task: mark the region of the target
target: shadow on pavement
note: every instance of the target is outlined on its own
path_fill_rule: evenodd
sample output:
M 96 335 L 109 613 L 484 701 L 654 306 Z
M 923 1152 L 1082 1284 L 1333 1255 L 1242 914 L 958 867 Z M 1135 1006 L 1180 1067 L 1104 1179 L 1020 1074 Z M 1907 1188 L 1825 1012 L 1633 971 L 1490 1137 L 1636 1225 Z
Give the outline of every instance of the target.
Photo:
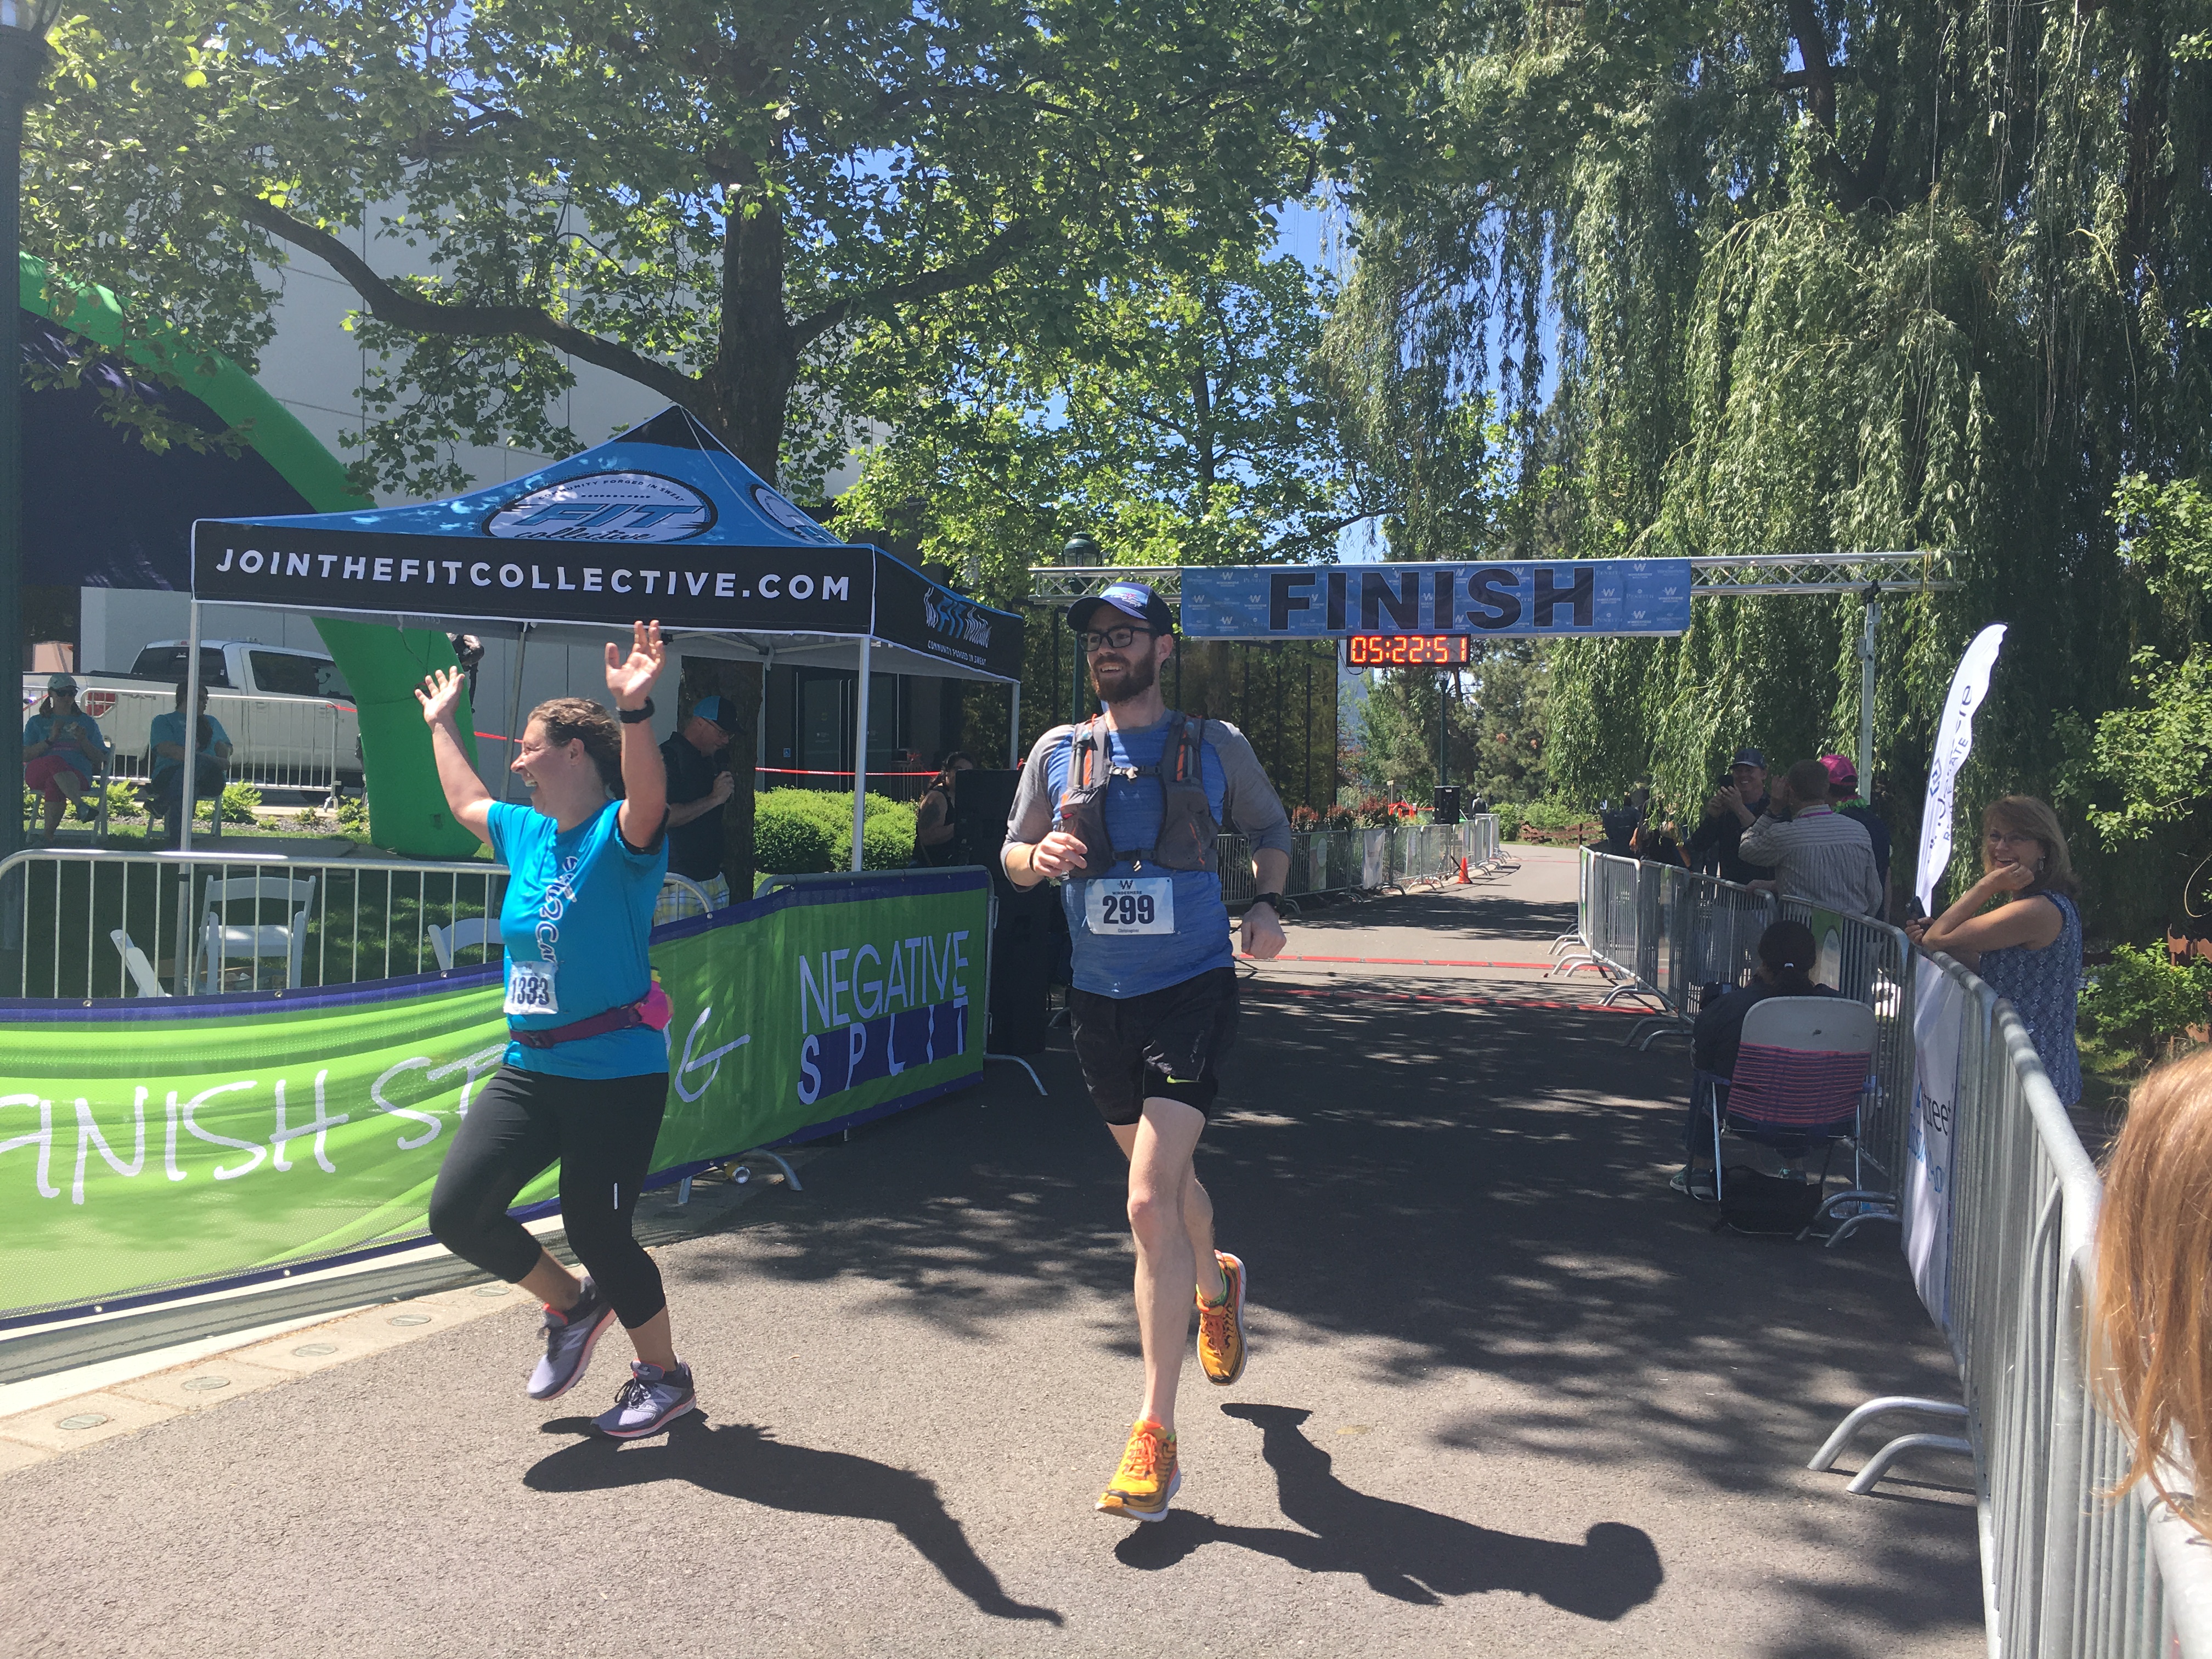
M 1115 1548 L 1126 1565 L 1150 1571 L 1174 1565 L 1210 1543 L 1229 1544 L 1271 1556 L 1307 1572 L 1358 1574 L 1376 1594 L 1417 1605 L 1440 1605 L 1444 1598 L 1504 1589 L 1531 1595 L 1563 1611 L 1609 1623 L 1652 1599 L 1665 1577 L 1655 1546 L 1644 1531 L 1606 1522 L 1590 1527 L 1582 1544 L 1559 1543 L 1496 1530 L 1352 1489 L 1334 1474 L 1332 1458 L 1299 1431 L 1310 1412 L 1282 1406 L 1231 1404 L 1221 1410 L 1261 1427 L 1263 1457 L 1275 1472 L 1283 1515 L 1305 1531 L 1225 1525 L 1192 1511 L 1173 1511 L 1163 1521 L 1141 1526 Z
M 1063 1622 L 1058 1611 L 1018 1602 L 1005 1594 L 995 1574 L 974 1550 L 962 1526 L 946 1510 L 933 1482 L 913 1472 L 857 1455 L 778 1442 L 766 1428 L 750 1425 L 712 1425 L 696 1412 L 677 1421 L 659 1443 L 631 1443 L 627 1448 L 597 1437 L 577 1442 L 540 1460 L 525 1474 L 524 1484 L 532 1491 L 569 1493 L 611 1490 L 665 1480 L 684 1480 L 721 1496 L 790 1512 L 876 1520 L 891 1526 L 979 1611 L 996 1618 Z M 549 1432 L 584 1427 L 586 1419 L 564 1419 L 545 1425 Z

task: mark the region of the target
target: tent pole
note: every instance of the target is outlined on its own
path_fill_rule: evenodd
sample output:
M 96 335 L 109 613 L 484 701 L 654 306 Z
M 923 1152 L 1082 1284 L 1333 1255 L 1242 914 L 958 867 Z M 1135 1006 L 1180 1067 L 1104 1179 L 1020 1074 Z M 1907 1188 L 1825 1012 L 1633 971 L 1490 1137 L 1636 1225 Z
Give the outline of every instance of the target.
M 1016 680 L 1010 683 L 1010 722 L 1008 751 L 1008 768 L 1012 770 L 1018 766 L 1020 757 L 1019 732 L 1021 683 Z
M 179 850 L 188 860 L 192 851 L 198 747 L 198 699 L 201 687 L 200 650 L 202 623 L 200 602 L 195 598 L 190 601 L 185 683 L 181 737 L 183 751 L 179 805 L 180 821 Z M 190 994 L 192 955 L 191 921 L 192 878 L 188 861 L 180 870 L 173 978 L 176 995 Z M 219 796 L 216 805 L 219 829 L 221 807 Z
M 754 788 L 757 793 L 762 789 L 767 752 L 766 719 L 769 705 L 770 680 L 774 665 L 774 647 L 772 638 L 763 649 L 761 699 L 756 719 L 756 750 Z
M 856 872 L 863 869 L 866 768 L 866 745 L 869 713 L 871 636 L 864 635 L 859 640 L 855 712 L 854 794 L 853 813 L 853 847 L 850 868 Z
M 522 720 L 520 704 L 528 637 L 532 625 L 526 622 L 520 624 L 517 642 L 517 654 L 507 725 L 507 769 L 503 775 L 501 800 L 508 800 L 515 777 L 512 764 L 518 752 L 517 742 Z

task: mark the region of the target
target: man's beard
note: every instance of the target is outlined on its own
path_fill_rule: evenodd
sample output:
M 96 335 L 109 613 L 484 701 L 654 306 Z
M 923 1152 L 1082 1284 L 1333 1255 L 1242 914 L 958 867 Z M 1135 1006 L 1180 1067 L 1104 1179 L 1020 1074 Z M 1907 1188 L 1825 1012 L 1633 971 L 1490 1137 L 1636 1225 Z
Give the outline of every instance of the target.
M 1142 696 L 1152 688 L 1157 679 L 1157 665 L 1148 653 L 1127 659 L 1118 683 L 1109 692 L 1102 683 L 1096 665 L 1092 671 L 1093 685 L 1102 700 L 1110 706 L 1118 706 Z

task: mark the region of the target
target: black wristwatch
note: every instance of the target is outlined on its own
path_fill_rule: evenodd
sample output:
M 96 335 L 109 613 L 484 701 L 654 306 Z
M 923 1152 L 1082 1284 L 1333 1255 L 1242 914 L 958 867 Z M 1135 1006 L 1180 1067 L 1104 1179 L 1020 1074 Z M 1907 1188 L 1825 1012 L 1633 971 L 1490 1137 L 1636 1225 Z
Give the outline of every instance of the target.
M 650 720 L 655 711 L 654 703 L 650 697 L 637 709 L 623 709 L 618 708 L 616 712 L 617 720 L 623 724 L 635 724 Z
M 1279 919 L 1284 895 L 1279 891 L 1259 894 L 1251 902 L 1255 905 L 1265 903 L 1275 912 Z

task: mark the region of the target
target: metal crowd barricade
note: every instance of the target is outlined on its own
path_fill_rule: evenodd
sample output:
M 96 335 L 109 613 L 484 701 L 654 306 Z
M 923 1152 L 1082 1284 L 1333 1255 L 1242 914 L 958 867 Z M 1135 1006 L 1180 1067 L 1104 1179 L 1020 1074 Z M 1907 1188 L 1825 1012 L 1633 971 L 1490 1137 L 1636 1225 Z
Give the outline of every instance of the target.
M 217 692 L 210 696 L 209 713 L 221 724 L 234 750 L 224 780 L 265 787 L 319 792 L 327 799 L 337 794 L 346 713 L 338 704 L 308 699 L 274 699 Z M 106 712 L 97 717 L 113 746 L 112 776 L 118 781 L 147 782 L 153 769 L 150 733 L 153 719 L 175 709 L 174 691 L 121 688 L 94 692 Z
M 2097 1403 L 2084 1314 L 2094 1300 L 2094 1238 L 2101 1190 L 2098 1176 L 2013 1009 L 1966 969 L 1938 957 L 1936 968 L 1966 994 L 1952 1134 L 1948 1269 L 1943 1276 L 1949 1339 L 1964 1383 L 1964 1405 L 1895 1396 L 1869 1402 L 1848 1416 L 1811 1463 L 1828 1468 L 1862 1423 L 1895 1413 L 1920 1413 L 1964 1424 L 1967 1436 L 1904 1435 L 1867 1460 L 1850 1490 L 1872 1491 L 1899 1451 L 1929 1446 L 1971 1450 L 1974 1464 L 1990 1653 L 2011 1659 L 2212 1659 L 2212 1549 L 2144 1484 L 2113 1500 L 2105 1496 L 2130 1463 L 2125 1435 Z M 2185 1492 L 2193 1486 L 2185 1449 L 2178 1449 L 2171 1486 Z
M 432 863 L 368 855 L 304 860 L 265 852 L 143 852 L 35 848 L 0 862 L 0 997 L 76 1000 L 318 988 L 439 971 L 439 930 L 451 941 L 456 926 L 486 918 L 495 925 L 508 874 L 504 866 L 487 861 Z M 696 884 L 671 876 L 682 910 L 704 912 L 708 901 Z

